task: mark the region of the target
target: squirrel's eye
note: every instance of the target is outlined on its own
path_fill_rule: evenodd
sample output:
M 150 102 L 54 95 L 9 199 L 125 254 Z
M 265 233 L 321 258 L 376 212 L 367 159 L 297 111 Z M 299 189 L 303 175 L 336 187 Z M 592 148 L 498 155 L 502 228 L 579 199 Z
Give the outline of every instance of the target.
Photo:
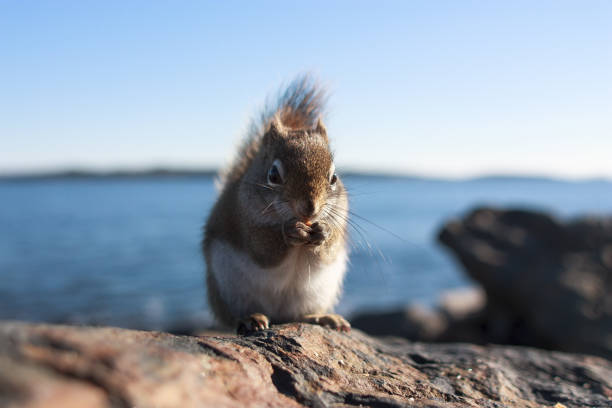
M 335 174 L 333 174 L 330 180 L 330 184 L 333 185 L 337 182 L 337 175 Z
M 274 185 L 278 185 L 282 183 L 282 179 L 278 168 L 276 164 L 273 164 L 270 168 L 268 172 L 267 178 L 268 184 Z

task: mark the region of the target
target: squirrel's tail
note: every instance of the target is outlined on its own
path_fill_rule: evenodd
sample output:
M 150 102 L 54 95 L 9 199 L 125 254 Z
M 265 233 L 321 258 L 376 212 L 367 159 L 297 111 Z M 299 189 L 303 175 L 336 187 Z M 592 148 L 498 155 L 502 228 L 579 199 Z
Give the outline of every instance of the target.
M 313 128 L 316 124 L 318 118 L 325 114 L 326 105 L 328 97 L 327 92 L 311 74 L 306 73 L 298 76 L 286 86 L 282 87 L 274 99 L 268 99 L 264 108 L 259 115 L 251 120 L 249 131 L 250 138 L 256 138 L 262 135 L 270 121 L 277 114 L 285 127 L 296 129 L 303 128 Z
M 301 74 L 280 90 L 274 99 L 269 98 L 261 112 L 250 121 L 246 137 L 232 164 L 220 172 L 217 182 L 218 189 L 222 189 L 225 184 L 238 179 L 246 170 L 259 147 L 263 135 L 273 117 L 277 115 L 284 126 L 292 129 L 307 128 L 314 128 L 319 118 L 324 115 L 328 96 L 326 90 L 309 74 Z

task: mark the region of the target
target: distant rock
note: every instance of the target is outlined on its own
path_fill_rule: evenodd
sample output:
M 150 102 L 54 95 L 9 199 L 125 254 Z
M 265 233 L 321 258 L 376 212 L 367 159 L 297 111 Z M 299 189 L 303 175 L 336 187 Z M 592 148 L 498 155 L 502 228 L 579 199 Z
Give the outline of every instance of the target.
M 488 314 L 486 296 L 482 289 L 474 287 L 443 292 L 440 296 L 439 303 L 435 308 L 428 307 L 418 304 L 410 304 L 402 308 L 384 311 L 363 311 L 353 315 L 350 319 L 352 326 L 375 336 L 398 336 L 411 340 L 431 342 L 466 342 L 478 344 L 492 343 L 490 333 L 486 326 L 486 322 Z
M 254 406 L 287 407 L 369 406 L 380 407 L 553 407 L 612 406 L 612 363 L 601 358 L 515 347 L 409 343 L 403 340 L 383 341 L 369 337 L 357 331 L 347 334 L 305 324 L 288 324 L 245 337 L 230 336 L 198 337 L 110 328 L 94 328 L 29 324 L 8 322 L 0 324 L 0 406 L 17 407 L 143 407 L 233 407 Z
M 350 321 L 352 326 L 375 336 L 396 336 L 414 340 L 417 339 L 421 341 L 433 341 L 437 340 L 446 328 L 448 323 L 444 316 L 438 311 L 432 309 L 421 305 L 415 304 L 402 308 L 383 311 L 367 311 L 359 313 L 351 317 Z
M 439 305 L 433 309 L 413 304 L 397 310 L 378 312 L 364 312 L 352 317 L 351 322 L 353 326 L 374 335 L 400 336 L 413 340 L 436 342 L 468 342 L 478 344 L 488 343 L 522 345 L 599 355 L 612 360 L 612 217 L 605 218 L 587 217 L 564 223 L 546 214 L 530 211 L 481 208 L 473 211 L 463 219 L 451 221 L 444 226 L 439 235 L 440 241 L 452 250 L 467 272 L 481 287 L 450 291 L 441 295 Z
M 471 324 L 473 330 L 480 330 L 481 341 L 511 344 L 524 344 L 567 351 L 594 354 L 612 358 L 612 218 L 582 218 L 567 222 L 562 222 L 546 214 L 532 211 L 478 208 L 461 220 L 449 222 L 440 232 L 439 240 L 452 250 L 469 275 L 485 289 L 487 301 L 486 306 Z M 456 340 L 448 328 L 446 340 Z M 466 325 L 466 320 L 456 319 L 456 323 Z

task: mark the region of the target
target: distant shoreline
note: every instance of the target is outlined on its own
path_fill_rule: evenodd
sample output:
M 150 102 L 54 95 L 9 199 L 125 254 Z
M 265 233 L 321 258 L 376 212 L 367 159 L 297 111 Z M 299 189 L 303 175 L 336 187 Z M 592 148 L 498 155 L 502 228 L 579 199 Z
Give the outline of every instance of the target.
M 0 174 L 0 182 L 8 181 L 81 180 L 131 179 L 190 178 L 215 177 L 218 173 L 218 169 L 187 169 L 153 168 L 154 169 L 130 170 L 121 169 L 109 171 L 101 171 L 85 169 L 73 169 L 53 171 L 28 172 L 9 174 Z M 469 177 L 451 178 L 384 172 L 367 172 L 351 170 L 341 172 L 343 177 L 377 178 L 408 180 L 415 180 L 449 182 L 484 181 L 540 181 L 577 183 L 586 182 L 595 182 L 612 183 L 612 179 L 601 177 L 575 179 L 551 176 L 533 175 L 517 175 L 495 174 Z
M 123 178 L 127 179 L 150 178 L 172 178 L 195 177 L 212 177 L 216 175 L 217 171 L 213 169 L 189 170 L 163 169 L 147 169 L 143 170 L 120 170 L 106 171 L 84 170 L 63 170 L 61 171 L 21 173 L 0 175 L 0 181 L 7 180 L 15 181 L 26 180 L 44 180 L 77 179 L 108 179 Z

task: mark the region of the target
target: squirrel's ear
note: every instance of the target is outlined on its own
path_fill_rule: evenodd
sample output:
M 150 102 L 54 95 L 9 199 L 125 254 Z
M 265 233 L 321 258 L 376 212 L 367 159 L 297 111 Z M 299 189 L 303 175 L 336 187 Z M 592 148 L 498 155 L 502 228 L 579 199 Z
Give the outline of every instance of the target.
M 286 132 L 285 128 L 282 123 L 279 115 L 275 114 L 270 121 L 268 125 L 267 133 L 272 133 L 282 135 Z
M 327 130 L 323 122 L 321 117 L 320 116 L 317 120 L 317 122 L 315 128 L 315 132 L 320 134 L 325 140 L 329 139 L 327 137 Z
M 273 145 L 277 141 L 284 138 L 287 134 L 286 128 L 283 125 L 278 114 L 276 114 L 269 120 L 263 137 L 263 141 L 265 145 Z

